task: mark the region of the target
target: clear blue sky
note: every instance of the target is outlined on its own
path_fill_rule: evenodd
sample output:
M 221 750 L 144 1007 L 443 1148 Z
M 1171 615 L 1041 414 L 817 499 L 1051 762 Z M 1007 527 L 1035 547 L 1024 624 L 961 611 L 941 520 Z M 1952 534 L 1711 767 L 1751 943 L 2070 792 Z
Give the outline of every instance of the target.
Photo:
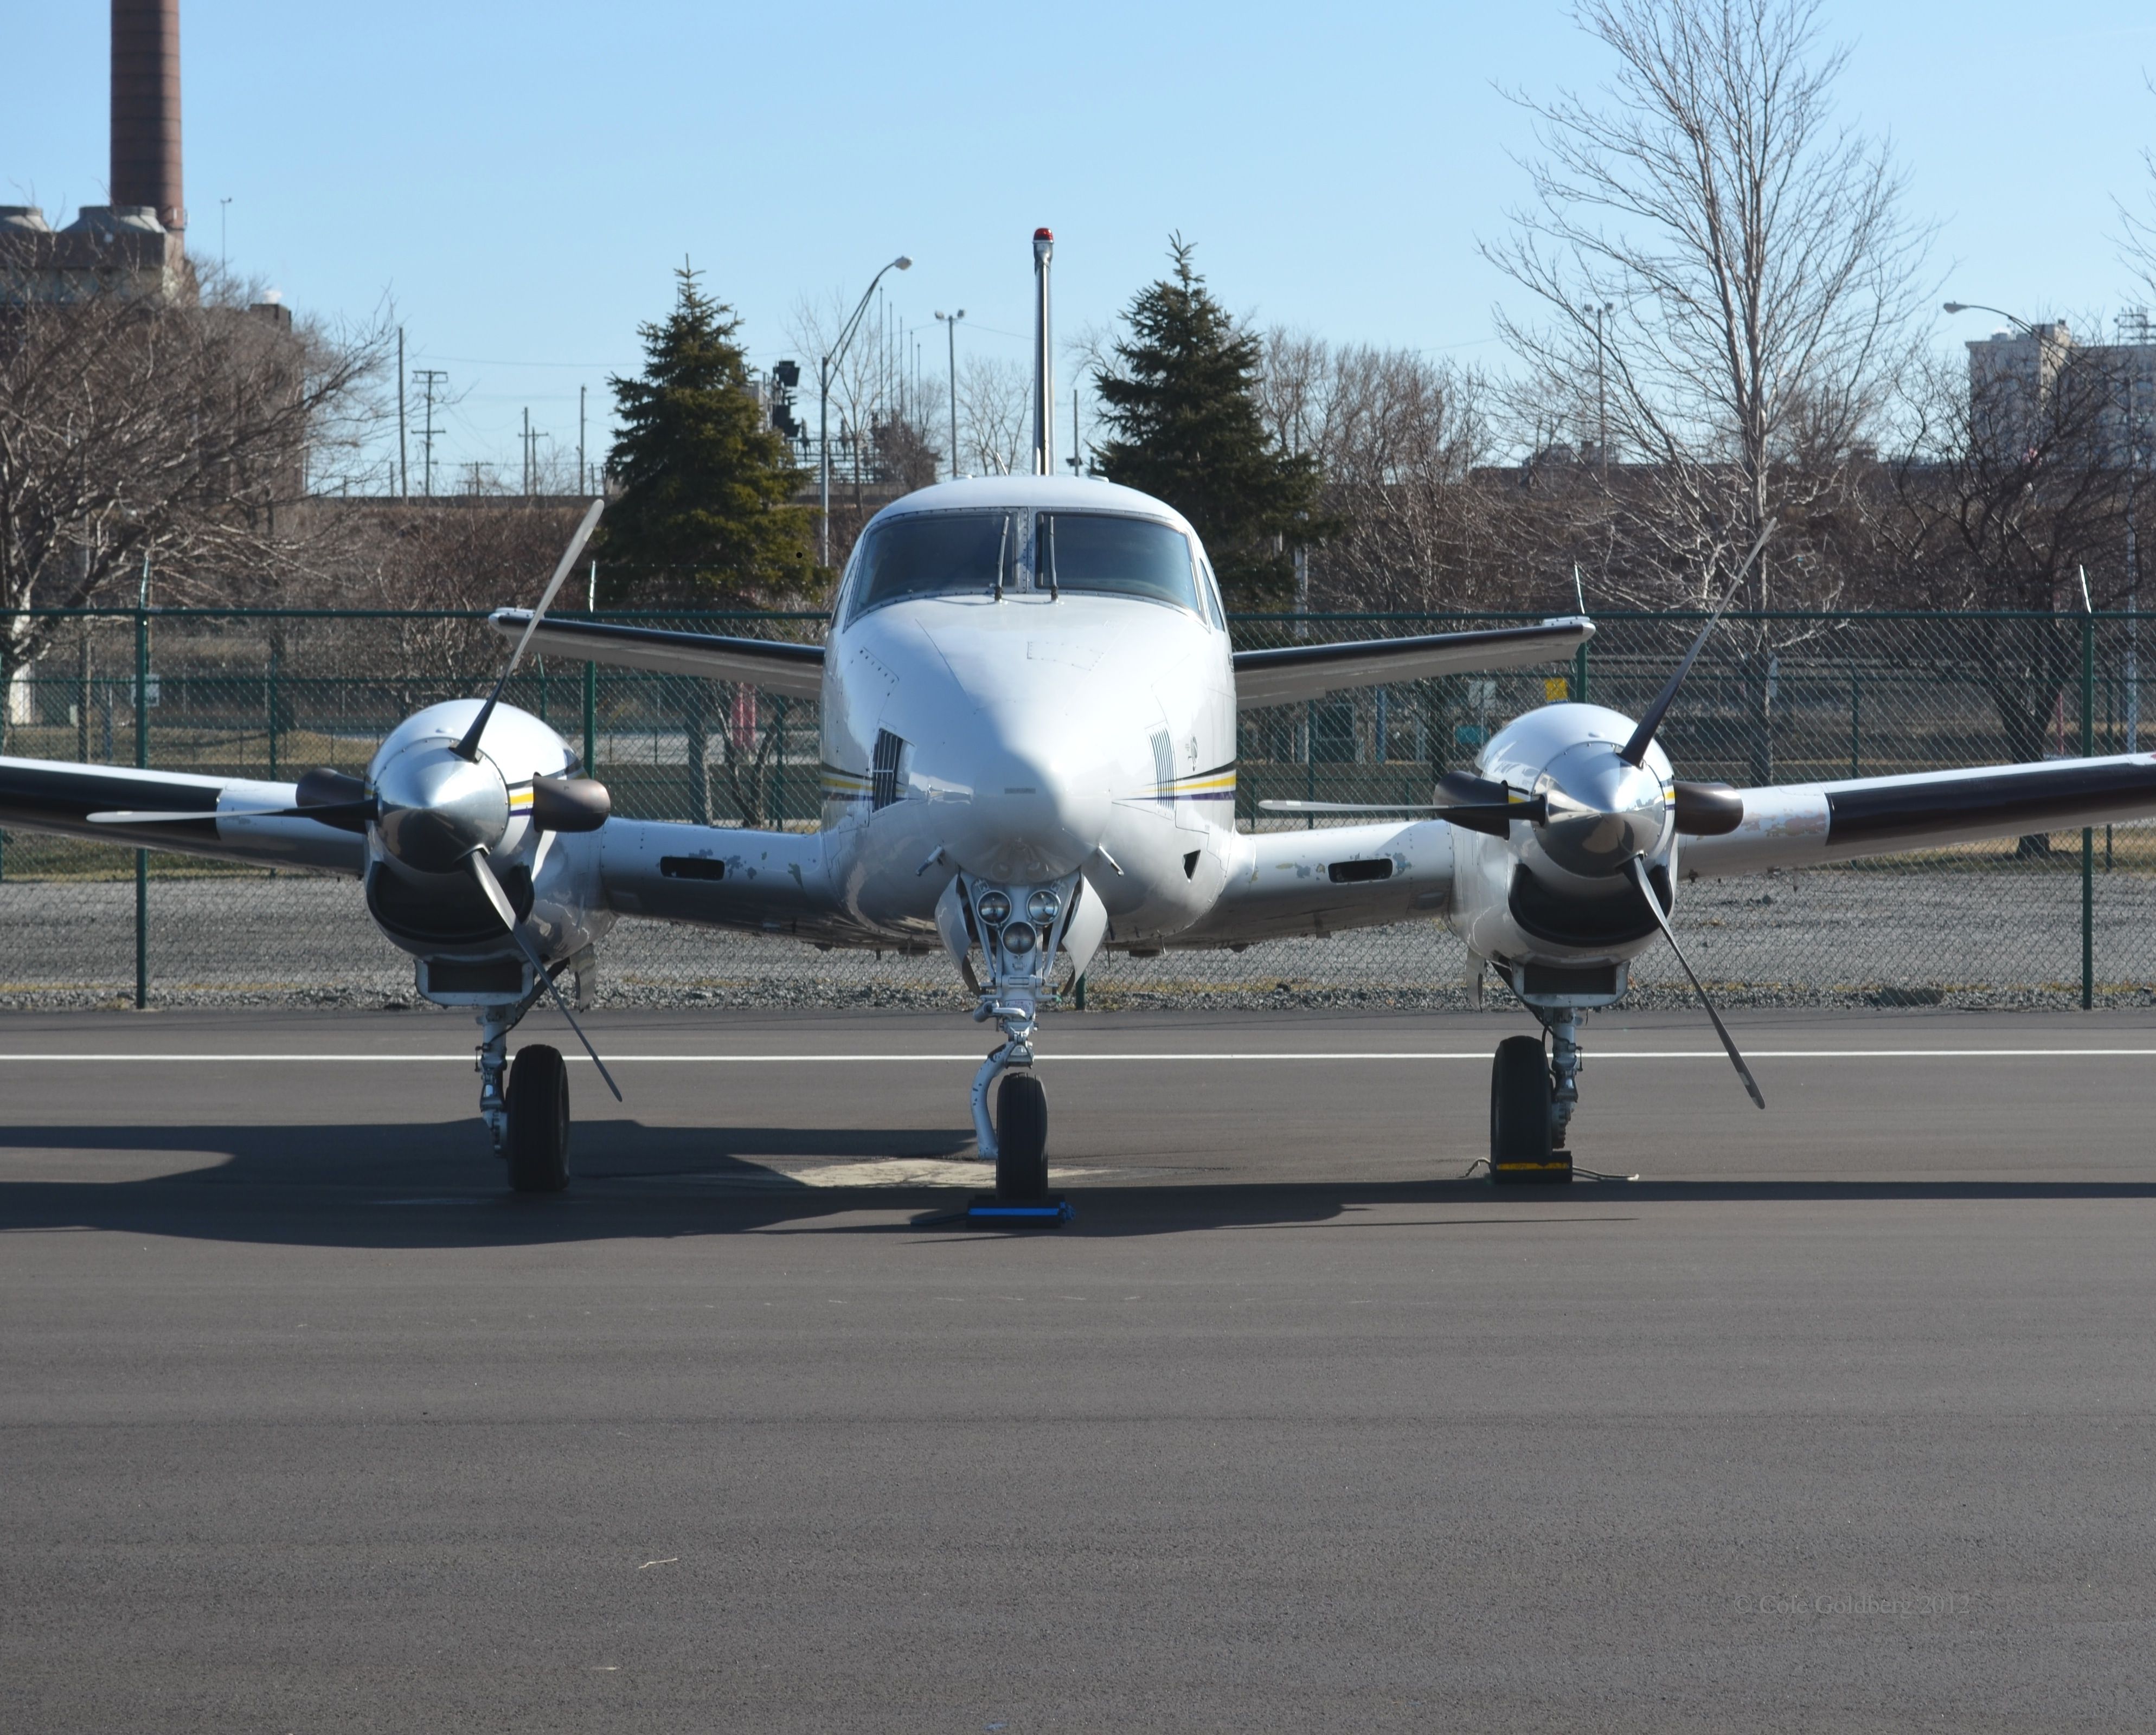
M 229 258 L 314 314 L 365 316 L 388 295 L 409 335 L 412 365 L 439 365 L 468 395 L 453 416 L 445 455 L 516 465 L 519 411 L 572 444 L 579 382 L 603 414 L 604 373 L 634 367 L 636 322 L 663 310 L 685 253 L 741 312 L 758 360 L 791 352 L 784 328 L 797 296 L 853 290 L 900 250 L 917 264 L 889 280 L 897 312 L 932 331 L 932 309 L 963 304 L 983 329 L 963 340 L 1021 357 L 1026 314 L 1031 228 L 1056 230 L 1059 328 L 1105 323 L 1160 264 L 1169 229 L 1197 241 L 1200 266 L 1231 306 L 1336 337 L 1410 346 L 1501 364 L 1490 314 L 1507 287 L 1475 254 L 1524 188 L 1507 152 L 1528 142 L 1525 119 L 1495 88 L 1595 85 L 1605 69 L 1557 4 L 928 7 L 693 5 L 682 0 L 312 7 L 247 0 L 181 0 L 190 247 L 215 255 L 221 198 L 229 197 Z M 1831 28 L 1856 44 L 1845 112 L 1892 137 L 1912 172 L 1912 209 L 1942 222 L 1934 266 L 1947 293 L 2026 314 L 2117 309 L 2130 290 L 2116 256 L 2113 195 L 2143 198 L 2143 149 L 2156 139 L 2156 18 L 2147 5 L 2091 0 L 2057 14 L 1987 0 L 1879 7 L 1830 0 Z M 0 113 L 0 200 L 38 200 L 57 221 L 105 197 L 108 8 L 95 0 L 13 0 L 4 28 L 10 69 Z M 1980 336 L 1994 322 L 1964 316 L 1941 340 Z

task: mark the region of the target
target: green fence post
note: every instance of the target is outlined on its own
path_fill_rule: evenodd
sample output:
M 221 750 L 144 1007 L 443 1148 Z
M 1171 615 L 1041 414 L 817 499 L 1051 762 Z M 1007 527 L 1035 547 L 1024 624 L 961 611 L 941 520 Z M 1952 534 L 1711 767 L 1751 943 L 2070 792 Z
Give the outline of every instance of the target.
M 276 781 L 278 773 L 278 693 L 279 654 L 278 647 L 274 639 L 269 651 L 268 670 L 268 752 L 270 780 Z
M 1584 704 L 1589 701 L 1589 649 L 1586 643 L 1583 643 L 1575 653 L 1574 696 L 1577 701 Z
M 2083 827 L 2082 845 L 2082 1003 L 2084 1010 L 2093 1009 L 2093 829 Z M 2083 618 L 2081 693 L 2082 757 L 2093 756 L 2094 624 L 2092 613 L 2085 612 Z
M 149 559 L 146 554 L 136 616 L 136 763 L 138 768 L 146 768 L 149 762 L 148 695 L 149 648 L 147 602 Z M 146 1009 L 147 998 L 147 850 L 139 848 L 136 853 L 136 1009 Z
M 596 665 L 588 661 L 584 665 L 583 689 L 583 772 L 588 776 L 596 777 Z
M 1861 683 L 1853 656 L 1848 664 L 1851 696 L 1850 751 L 1850 776 L 1853 779 L 1860 776 L 1861 744 Z

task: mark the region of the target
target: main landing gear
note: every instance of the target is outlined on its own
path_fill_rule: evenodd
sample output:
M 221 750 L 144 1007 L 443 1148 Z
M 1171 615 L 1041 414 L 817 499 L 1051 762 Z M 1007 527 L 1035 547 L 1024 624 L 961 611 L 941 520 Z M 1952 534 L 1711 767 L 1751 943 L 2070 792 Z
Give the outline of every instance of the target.
M 566 1067 L 560 1050 L 547 1045 L 530 1045 L 519 1050 L 511 1066 L 507 1052 L 507 1036 L 536 999 L 536 995 L 521 1003 L 484 1007 L 479 1011 L 482 1037 L 476 1066 L 481 1080 L 480 1111 L 499 1156 L 506 1159 L 511 1188 L 519 1193 L 559 1193 L 567 1186 L 571 1115 Z
M 1496 1050 L 1491 1078 L 1490 1177 L 1497 1184 L 1563 1184 L 1573 1179 L 1573 1156 L 1568 1147 L 1568 1127 L 1578 1104 L 1578 1076 L 1584 1063 L 1578 1039 L 1586 1011 L 1615 1004 L 1628 986 L 1625 966 L 1582 971 L 1500 965 L 1496 966 L 1543 1027 L 1546 1037 L 1516 1036 L 1505 1039 Z

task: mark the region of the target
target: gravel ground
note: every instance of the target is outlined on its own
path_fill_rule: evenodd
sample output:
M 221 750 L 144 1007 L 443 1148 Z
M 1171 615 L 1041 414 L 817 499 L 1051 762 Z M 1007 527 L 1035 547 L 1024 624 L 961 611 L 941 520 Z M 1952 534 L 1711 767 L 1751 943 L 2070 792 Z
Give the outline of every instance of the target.
M 1676 925 L 1699 973 L 1733 1004 L 2026 1008 L 2079 1005 L 2081 877 L 2069 866 L 1946 870 L 1817 870 L 1684 887 Z M 344 881 L 289 875 L 154 879 L 150 885 L 151 997 L 158 1004 L 302 1004 L 379 1008 L 413 1003 L 411 964 L 372 929 L 355 887 Z M 1378 1006 L 1441 1009 L 1463 1006 L 1461 947 L 1435 922 L 1226 952 L 1102 960 L 1089 981 L 1089 1005 L 1115 1008 Z M 601 948 L 603 1001 L 614 1005 L 964 1008 L 966 998 L 942 959 L 820 952 L 782 940 L 624 921 Z M 0 883 L 0 1007 L 108 1005 L 132 997 L 135 891 L 130 880 Z M 2099 1000 L 2114 1007 L 2156 1002 L 2156 876 L 2097 874 L 2093 936 Z M 1635 971 L 1635 998 L 1645 1005 L 1688 1001 L 1689 993 L 1665 948 L 1652 950 Z

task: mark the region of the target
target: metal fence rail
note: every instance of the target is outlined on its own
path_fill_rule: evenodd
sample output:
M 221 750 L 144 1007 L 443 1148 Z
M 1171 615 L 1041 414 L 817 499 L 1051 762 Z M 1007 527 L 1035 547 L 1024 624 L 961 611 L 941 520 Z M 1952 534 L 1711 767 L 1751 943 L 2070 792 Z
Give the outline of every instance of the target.
M 1682 775 L 1744 784 L 1876 774 L 2138 748 L 2143 739 L 2137 616 L 1873 613 L 1732 615 L 1717 633 L 1661 737 Z M 1676 916 L 1702 971 L 1739 1002 L 2068 1005 L 2148 1001 L 2156 968 L 2156 827 L 2133 825 L 1686 888 Z M 421 705 L 483 690 L 498 670 L 501 644 L 473 613 L 148 610 L 46 613 L 49 648 L 7 690 L 8 753 L 286 779 L 316 764 L 362 770 L 381 736 Z M 411 1000 L 409 962 L 375 933 L 350 885 L 21 833 L 0 834 L 0 1004 L 259 1000 L 382 1004 Z M 1246 828 L 1311 824 L 1257 814 L 1265 797 L 1424 800 L 1437 772 L 1469 762 L 1491 731 L 1534 704 L 1579 696 L 1635 715 L 1658 689 L 1702 617 L 1685 613 L 1598 616 L 1598 638 L 1569 665 L 1408 683 L 1245 716 L 1238 821 Z M 508 699 L 544 716 L 578 748 L 625 815 L 803 828 L 817 821 L 818 706 L 742 686 L 536 660 L 511 682 Z M 1228 952 L 1102 959 L 1089 982 L 1090 1004 L 1460 1004 L 1461 948 L 1428 923 Z M 964 1004 L 947 964 L 625 922 L 602 951 L 605 993 L 649 1004 Z M 1240 647 L 1451 630 L 1525 616 L 1242 616 L 1232 624 Z M 817 640 L 821 615 L 602 615 L 742 635 Z M 1657 950 L 1635 973 L 1650 1000 L 1681 989 L 1675 963 Z

